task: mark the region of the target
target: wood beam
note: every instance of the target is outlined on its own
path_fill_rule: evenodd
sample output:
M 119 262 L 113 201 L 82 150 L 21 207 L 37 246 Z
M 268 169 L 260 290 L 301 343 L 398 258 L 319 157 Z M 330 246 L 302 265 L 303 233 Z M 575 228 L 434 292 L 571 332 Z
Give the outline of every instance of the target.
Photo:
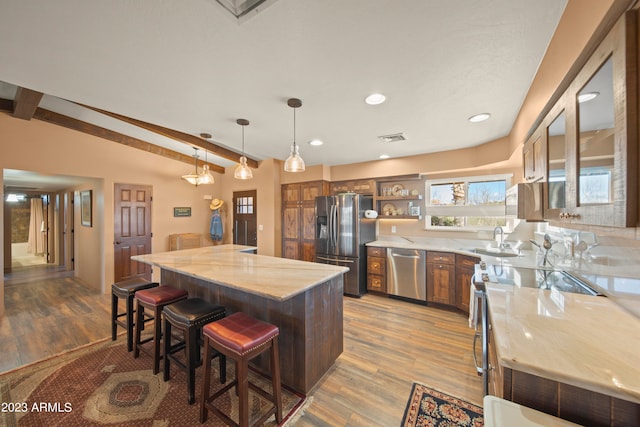
M 79 104 L 94 111 L 142 128 L 175 140 L 181 142 L 206 150 L 220 157 L 236 162 L 239 160 L 239 153 L 233 151 L 211 142 L 196 136 L 157 125 L 149 123 L 118 114 L 96 108 L 82 104 Z M 247 163 L 250 167 L 257 168 L 259 164 L 257 160 L 247 157 Z
M 143 151 L 186 163 L 192 165 L 194 161 L 193 157 L 151 144 L 145 141 L 108 129 L 48 110 L 40 108 L 37 108 L 33 116 L 34 118 L 105 139 L 114 142 L 132 147 Z M 212 171 L 224 174 L 225 168 L 218 165 L 207 162 L 198 162 L 201 164 L 208 164 Z
M 20 119 L 31 120 L 43 96 L 43 93 L 35 91 L 22 87 L 18 87 L 13 103 L 13 116 Z

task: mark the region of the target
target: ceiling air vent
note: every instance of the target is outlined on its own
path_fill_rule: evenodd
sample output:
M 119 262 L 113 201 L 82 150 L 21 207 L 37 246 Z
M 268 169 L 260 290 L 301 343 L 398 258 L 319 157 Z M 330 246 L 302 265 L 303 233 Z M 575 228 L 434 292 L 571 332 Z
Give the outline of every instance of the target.
M 406 140 L 406 136 L 402 133 L 395 133 L 397 134 L 393 134 L 378 136 L 378 137 L 382 142 L 389 143 L 402 142 Z

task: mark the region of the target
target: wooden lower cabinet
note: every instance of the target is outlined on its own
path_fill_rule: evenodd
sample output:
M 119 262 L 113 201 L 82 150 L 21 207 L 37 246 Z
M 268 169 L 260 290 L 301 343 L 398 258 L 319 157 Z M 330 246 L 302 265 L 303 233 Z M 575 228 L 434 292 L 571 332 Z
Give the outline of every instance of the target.
M 472 278 L 475 272 L 475 264 L 480 262 L 480 258 L 459 254 L 455 254 L 456 265 L 455 278 L 456 282 L 455 287 L 455 307 L 466 313 L 469 313 L 470 294 L 470 287 Z
M 315 240 L 316 236 L 315 219 L 315 200 L 317 196 L 327 195 L 329 191 L 329 183 L 325 181 L 313 181 L 304 183 L 286 184 L 282 185 L 282 257 L 286 258 L 309 261 L 315 261 Z
M 382 293 L 387 293 L 386 284 L 386 248 L 378 247 L 367 247 L 367 290 Z
M 640 404 L 634 403 L 553 380 L 505 367 L 500 364 L 496 352 L 493 330 L 489 327 L 489 394 L 493 395 L 584 426 L 601 427 L 637 427 L 640 423 Z
M 427 280 L 427 301 L 447 305 L 455 305 L 455 254 L 443 252 L 439 252 L 427 251 L 427 258 L 426 274 Z

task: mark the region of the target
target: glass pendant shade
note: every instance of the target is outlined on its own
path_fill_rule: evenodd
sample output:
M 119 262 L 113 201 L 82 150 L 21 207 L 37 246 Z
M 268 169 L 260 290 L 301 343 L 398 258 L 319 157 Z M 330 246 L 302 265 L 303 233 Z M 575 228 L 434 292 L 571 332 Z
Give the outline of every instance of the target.
M 305 170 L 305 165 L 304 161 L 299 154 L 298 147 L 295 142 L 296 138 L 296 118 L 295 109 L 301 107 L 302 103 L 300 99 L 292 98 L 287 101 L 289 107 L 293 108 L 293 143 L 291 148 L 291 152 L 289 156 L 286 160 L 284 164 L 284 172 L 301 172 Z
M 198 175 L 198 185 L 203 184 L 212 184 L 215 182 L 214 178 L 209 169 L 209 165 L 205 164 L 204 163 L 201 174 Z
M 294 143 L 291 148 L 291 152 L 289 156 L 286 160 L 284 166 L 284 170 L 287 172 L 300 172 L 305 171 L 305 165 L 304 161 L 300 156 L 298 150 L 298 146 Z
M 236 168 L 234 172 L 234 179 L 247 180 L 253 178 L 252 170 L 247 164 L 247 159 L 244 152 L 244 127 L 250 124 L 249 120 L 244 119 L 237 119 L 236 121 L 238 125 L 242 126 L 242 155 L 239 160 L 239 164 Z
M 203 166 L 202 171 L 199 175 L 198 172 L 197 160 L 198 158 L 197 149 L 195 149 L 194 160 L 195 158 L 194 167 L 194 173 L 185 175 L 184 174 L 181 178 L 185 180 L 191 184 L 197 186 L 203 184 L 214 184 L 214 178 L 209 169 L 209 166 L 205 163 Z
M 198 175 L 194 174 L 189 174 L 187 175 L 183 175 L 181 178 L 193 185 L 198 185 Z
M 240 164 L 236 168 L 234 172 L 234 178 L 243 180 L 252 179 L 253 177 L 252 170 L 247 164 L 247 158 L 244 156 L 240 156 Z

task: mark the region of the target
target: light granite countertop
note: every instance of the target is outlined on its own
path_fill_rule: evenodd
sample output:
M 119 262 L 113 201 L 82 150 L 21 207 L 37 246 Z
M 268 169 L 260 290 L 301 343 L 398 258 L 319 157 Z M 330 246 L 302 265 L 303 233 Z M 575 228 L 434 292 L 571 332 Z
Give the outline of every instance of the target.
M 608 298 L 492 283 L 487 283 L 486 288 L 495 339 L 497 354 L 503 366 L 640 404 L 640 320 Z
M 559 258 L 554 259 L 554 269 L 574 273 L 589 281 L 595 288 L 640 319 L 640 255 L 635 247 L 601 246 L 594 250 L 594 255 L 590 262 L 577 260 L 566 261 Z M 368 243 L 367 246 L 405 248 L 432 251 L 440 251 L 478 257 L 490 264 L 508 267 L 537 268 L 538 260 L 536 251 L 527 248 L 519 250 L 520 256 L 499 258 L 472 252 L 471 249 L 494 247 L 496 242 L 486 240 L 468 239 L 428 238 L 385 236 L 385 238 Z M 514 247 L 517 243 L 509 242 Z
M 333 278 L 349 270 L 345 267 L 247 253 L 257 248 L 248 246 L 234 245 L 219 245 L 193 249 L 133 256 L 134 260 L 186 275 L 275 300 L 284 301 L 304 292 L 310 288 Z

